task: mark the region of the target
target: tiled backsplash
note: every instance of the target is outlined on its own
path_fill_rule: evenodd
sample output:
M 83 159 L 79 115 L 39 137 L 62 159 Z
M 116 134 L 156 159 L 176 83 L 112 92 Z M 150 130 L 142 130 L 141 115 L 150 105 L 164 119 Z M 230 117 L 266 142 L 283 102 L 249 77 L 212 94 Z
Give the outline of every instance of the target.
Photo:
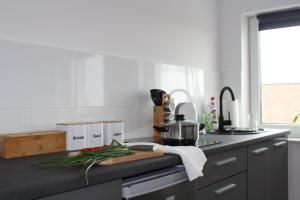
M 198 106 L 198 112 L 201 112 L 201 104 L 205 88 L 204 71 L 200 69 L 176 66 L 147 61 L 88 53 L 25 43 L 0 40 L 0 133 L 29 130 L 54 129 L 57 122 L 88 120 L 125 120 L 125 137 L 147 136 L 151 134 L 152 114 L 152 104 L 149 93 L 149 88 L 161 88 L 167 91 L 179 88 L 186 89 L 191 93 Z

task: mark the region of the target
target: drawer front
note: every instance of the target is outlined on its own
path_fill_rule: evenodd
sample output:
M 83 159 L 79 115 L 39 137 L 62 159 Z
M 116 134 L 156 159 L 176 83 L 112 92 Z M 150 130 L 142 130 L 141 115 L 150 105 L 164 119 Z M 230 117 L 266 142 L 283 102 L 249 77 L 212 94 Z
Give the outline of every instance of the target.
M 105 200 L 120 200 L 122 199 L 121 194 L 121 180 L 105 183 L 99 185 L 91 186 L 81 189 L 68 192 L 51 196 L 42 198 L 38 199 L 40 200 L 81 200 L 85 199 L 90 200 L 100 200 L 98 199 Z
M 247 149 L 245 148 L 239 148 L 241 149 L 237 149 L 214 155 L 208 157 L 208 160 L 203 169 L 204 176 L 198 179 L 197 182 L 197 188 L 199 189 L 205 186 L 226 178 L 239 173 L 246 170 L 247 168 Z
M 182 183 L 171 187 L 163 189 L 159 191 L 154 192 L 140 196 L 132 198 L 129 199 L 132 200 L 196 200 L 196 182 L 194 181 L 191 182 L 187 181 Z
M 216 183 L 210 186 L 205 187 L 203 188 L 197 192 L 197 200 L 247 200 L 247 177 L 246 172 L 243 172 L 243 173 L 236 175 L 232 177 Z

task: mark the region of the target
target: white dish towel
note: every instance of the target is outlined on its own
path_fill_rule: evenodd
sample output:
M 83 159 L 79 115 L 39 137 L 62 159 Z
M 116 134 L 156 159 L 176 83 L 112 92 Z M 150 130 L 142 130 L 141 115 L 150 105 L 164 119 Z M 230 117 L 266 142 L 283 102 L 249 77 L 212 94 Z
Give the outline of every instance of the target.
M 203 176 L 203 169 L 205 162 L 206 164 L 207 159 L 205 155 L 201 149 L 193 146 L 168 146 L 160 145 L 155 143 L 141 142 L 136 142 L 132 143 L 125 143 L 126 146 L 147 145 L 152 145 L 154 151 L 156 150 L 160 150 L 164 152 L 165 153 L 175 154 L 180 156 L 181 158 L 186 171 L 189 179 L 191 181 Z

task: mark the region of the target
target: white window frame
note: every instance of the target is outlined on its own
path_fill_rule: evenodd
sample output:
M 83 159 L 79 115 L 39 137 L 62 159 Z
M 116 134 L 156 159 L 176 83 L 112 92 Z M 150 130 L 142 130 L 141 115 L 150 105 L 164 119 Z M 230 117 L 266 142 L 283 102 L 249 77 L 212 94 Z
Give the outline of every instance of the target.
M 260 42 L 258 27 L 258 21 L 256 16 L 249 16 L 248 19 L 249 48 L 249 56 L 250 78 L 250 110 L 252 114 L 258 114 L 259 118 L 259 126 L 263 128 L 289 129 L 293 132 L 290 137 L 296 138 L 300 138 L 300 125 L 275 124 L 263 124 L 261 120 L 261 72 L 260 59 L 260 55 L 259 40 Z

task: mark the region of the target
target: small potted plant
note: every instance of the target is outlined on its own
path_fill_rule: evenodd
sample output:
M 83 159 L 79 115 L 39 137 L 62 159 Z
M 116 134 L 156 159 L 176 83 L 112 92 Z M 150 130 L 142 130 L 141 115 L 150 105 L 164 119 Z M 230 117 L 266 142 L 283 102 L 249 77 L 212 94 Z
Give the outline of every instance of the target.
M 300 112 L 296 114 L 293 119 L 292 122 L 293 125 L 297 125 L 296 124 L 300 116 Z

